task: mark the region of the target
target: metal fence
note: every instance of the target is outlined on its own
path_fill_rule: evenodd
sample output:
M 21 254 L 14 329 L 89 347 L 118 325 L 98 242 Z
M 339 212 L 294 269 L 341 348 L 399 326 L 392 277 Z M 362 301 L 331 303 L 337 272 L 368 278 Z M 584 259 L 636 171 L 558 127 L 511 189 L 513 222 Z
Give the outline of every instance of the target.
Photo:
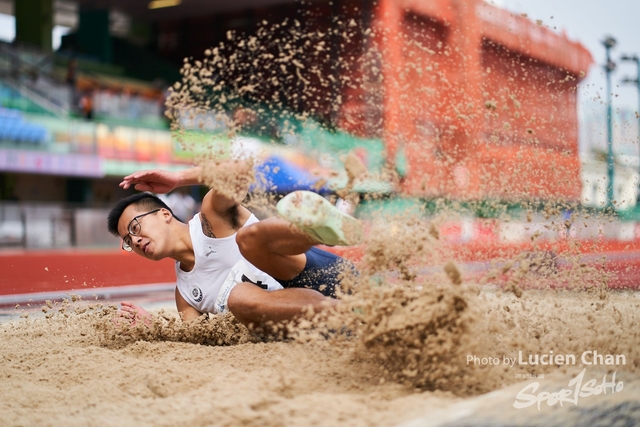
M 84 247 L 117 247 L 119 241 L 106 231 L 106 220 L 108 213 L 108 209 L 98 208 L 80 208 L 70 207 L 60 204 L 0 202 L 0 248 L 12 247 L 34 249 Z

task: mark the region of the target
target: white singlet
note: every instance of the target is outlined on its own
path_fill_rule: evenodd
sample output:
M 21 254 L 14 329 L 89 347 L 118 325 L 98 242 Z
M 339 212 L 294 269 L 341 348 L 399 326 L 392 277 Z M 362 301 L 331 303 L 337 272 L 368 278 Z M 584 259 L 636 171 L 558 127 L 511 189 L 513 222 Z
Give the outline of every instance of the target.
M 192 270 L 187 272 L 180 269 L 180 263 L 176 261 L 175 268 L 177 279 L 177 288 L 184 300 L 202 313 L 224 313 L 227 309 L 227 302 L 229 294 L 236 284 L 250 281 L 269 291 L 282 289 L 281 285 L 274 279 L 251 264 L 241 256 L 236 240 L 236 233 L 230 236 L 222 238 L 212 238 L 203 234 L 199 212 L 189 222 L 189 229 L 195 257 L 195 264 Z M 253 213 L 243 226 L 247 226 L 259 221 Z

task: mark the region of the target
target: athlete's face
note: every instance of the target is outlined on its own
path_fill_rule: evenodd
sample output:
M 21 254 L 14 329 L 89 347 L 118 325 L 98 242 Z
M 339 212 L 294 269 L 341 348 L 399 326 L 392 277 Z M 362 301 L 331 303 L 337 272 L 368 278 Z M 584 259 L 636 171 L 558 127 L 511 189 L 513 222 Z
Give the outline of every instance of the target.
M 118 223 L 118 231 L 120 236 L 123 240 L 123 249 L 127 250 L 130 248 L 134 252 L 140 255 L 153 260 L 158 260 L 164 258 L 166 254 L 168 238 L 168 224 L 171 217 L 170 212 L 165 209 L 155 209 L 148 211 L 140 211 L 135 205 L 130 205 L 123 212 Z

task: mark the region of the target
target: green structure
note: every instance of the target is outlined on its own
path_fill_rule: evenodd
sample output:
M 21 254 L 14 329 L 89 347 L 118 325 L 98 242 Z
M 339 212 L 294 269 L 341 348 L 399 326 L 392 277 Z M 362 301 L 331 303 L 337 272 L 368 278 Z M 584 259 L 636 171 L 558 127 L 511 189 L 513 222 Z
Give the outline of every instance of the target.
M 16 42 L 34 45 L 46 52 L 52 52 L 53 10 L 53 0 L 14 0 L 14 7 L 16 23 Z
M 79 22 L 77 34 L 77 41 L 80 51 L 91 56 L 100 61 L 107 63 L 112 63 L 113 57 L 113 46 L 111 37 L 109 31 L 109 9 L 97 9 L 81 6 L 79 14 Z

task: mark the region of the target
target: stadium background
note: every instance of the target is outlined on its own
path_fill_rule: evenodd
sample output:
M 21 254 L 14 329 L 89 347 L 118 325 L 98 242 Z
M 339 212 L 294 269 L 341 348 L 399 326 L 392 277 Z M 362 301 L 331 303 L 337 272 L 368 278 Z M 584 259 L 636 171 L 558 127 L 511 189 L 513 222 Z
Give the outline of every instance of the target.
M 330 32 L 347 21 L 364 30 L 346 44 L 336 38 L 322 58 L 308 57 L 304 66 L 337 77 L 329 98 L 293 102 L 289 107 L 302 112 L 312 110 L 319 126 L 303 127 L 294 144 L 284 138 L 275 138 L 259 124 L 242 135 L 269 151 L 269 160 L 283 167 L 276 191 L 282 193 L 313 184 L 308 170 L 336 171 L 329 184 L 339 188 L 346 180 L 339 159 L 352 152 L 373 172 L 389 166 L 398 175 L 396 181 L 370 180 L 355 187 L 363 196 L 356 215 L 364 219 L 374 211 L 402 213 L 420 206 L 434 216 L 443 203 L 458 203 L 462 216 L 439 225 L 458 262 L 467 263 L 469 278 L 491 259 L 508 257 L 531 247 L 531 235 L 540 232 L 542 245 L 557 247 L 568 236 L 545 228 L 549 221 L 569 219 L 573 208 L 594 213 L 587 226 L 567 229 L 572 237 L 587 242 L 586 256 L 608 255 L 608 267 L 619 285 L 637 284 L 634 274 L 639 247 L 636 209 L 638 173 L 621 161 L 616 163 L 616 220 L 596 216 L 606 205 L 606 172 L 601 158 L 580 159 L 578 149 L 577 86 L 595 60 L 580 43 L 523 16 L 518 16 L 481 1 L 442 0 L 427 2 L 382 0 L 377 3 L 344 0 L 306 2 L 251 0 L 233 2 L 189 0 L 172 7 L 149 9 L 147 4 L 114 0 L 92 1 L 17 0 L 0 2 L 1 12 L 15 17 L 16 33 L 14 42 L 0 44 L 0 262 L 0 294 L 11 295 L 173 281 L 173 262 L 149 263 L 119 251 L 119 242 L 106 232 L 105 219 L 110 205 L 128 193 L 117 187 L 121 177 L 136 170 L 160 167 L 175 170 L 192 164 L 195 156 L 173 137 L 163 110 L 168 88 L 181 79 L 179 71 L 185 57 L 201 58 L 206 50 L 227 40 L 229 32 L 251 36 L 264 24 L 298 20 L 309 31 Z M 363 60 L 372 45 L 384 45 L 378 66 L 383 77 L 364 87 L 344 83 L 373 73 L 370 63 Z M 230 144 L 223 133 L 201 132 L 195 125 L 187 133 L 194 140 L 212 138 Z M 53 47 L 54 26 L 63 24 L 71 30 Z M 566 206 L 549 216 L 547 207 L 561 199 Z M 528 208 L 533 212 L 533 227 L 521 217 Z M 201 189 L 190 189 L 189 196 L 199 201 Z M 358 247 L 347 254 L 358 259 Z M 505 211 L 516 220 L 504 222 Z M 373 29 L 376 36 L 366 37 L 366 29 Z M 373 192 L 383 198 L 366 200 Z M 437 70 L 438 78 L 422 70 Z

